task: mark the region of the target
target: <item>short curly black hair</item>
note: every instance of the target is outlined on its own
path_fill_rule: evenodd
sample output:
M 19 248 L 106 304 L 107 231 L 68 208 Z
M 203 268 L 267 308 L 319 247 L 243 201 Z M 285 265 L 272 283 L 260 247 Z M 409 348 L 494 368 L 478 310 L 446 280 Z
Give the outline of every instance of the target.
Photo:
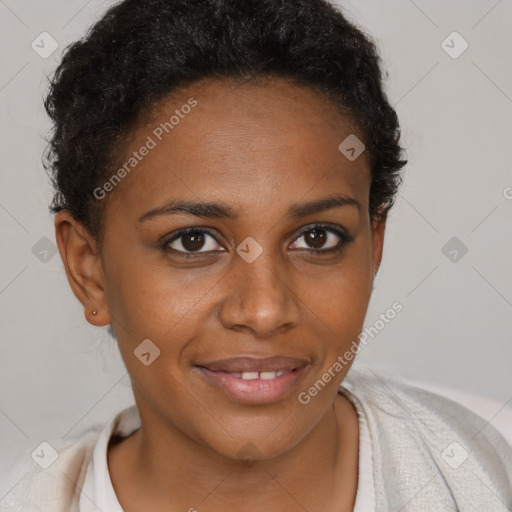
M 263 77 L 279 76 L 322 93 L 350 117 L 363 134 L 371 171 L 370 217 L 386 216 L 392 205 L 401 180 L 400 171 L 407 162 L 400 144 L 399 118 L 384 94 L 377 44 L 327 0 L 125 0 L 113 6 L 89 30 L 84 38 L 69 45 L 50 81 L 44 107 L 53 122 L 53 131 L 43 160 L 55 190 L 50 210 L 53 214 L 66 208 L 101 245 L 104 201 L 97 200 L 93 191 L 111 176 L 113 163 L 119 158 L 129 132 L 152 106 L 169 94 L 202 79 L 229 78 L 251 82 Z

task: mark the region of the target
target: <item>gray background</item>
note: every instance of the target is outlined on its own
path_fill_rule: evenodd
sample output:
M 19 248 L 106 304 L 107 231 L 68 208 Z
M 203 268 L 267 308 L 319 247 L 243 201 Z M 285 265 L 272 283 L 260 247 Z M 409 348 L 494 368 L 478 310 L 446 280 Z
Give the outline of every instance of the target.
M 404 183 L 388 223 L 384 257 L 367 318 L 369 326 L 397 300 L 403 304 L 403 311 L 371 340 L 358 357 L 392 373 L 489 397 L 493 401 L 487 412 L 489 421 L 497 421 L 512 397 L 512 230 L 511 115 L 512 93 L 512 2 L 508 0 L 357 0 L 342 3 L 347 14 L 378 39 L 384 66 L 389 71 L 388 94 L 400 117 L 409 160 Z M 49 126 L 41 104 L 48 74 L 53 70 L 63 47 L 80 36 L 111 2 L 74 0 L 32 1 L 0 0 L 1 73 L 0 77 L 1 145 L 0 223 L 2 234 L 0 281 L 0 471 L 7 469 L 25 446 L 37 446 L 43 439 L 75 436 L 94 423 L 102 422 L 133 401 L 128 378 L 115 346 L 105 330 L 91 326 L 84 320 L 82 307 L 71 292 L 58 254 L 52 254 L 54 235 L 52 218 L 46 209 L 52 194 L 40 160 Z M 42 59 L 30 46 L 43 30 L 51 34 L 60 46 L 48 59 Z M 458 31 L 470 47 L 455 60 L 441 46 L 451 32 Z M 442 248 L 455 236 L 460 246 Z M 455 52 L 461 43 L 447 40 Z M 461 243 L 468 249 L 462 258 Z

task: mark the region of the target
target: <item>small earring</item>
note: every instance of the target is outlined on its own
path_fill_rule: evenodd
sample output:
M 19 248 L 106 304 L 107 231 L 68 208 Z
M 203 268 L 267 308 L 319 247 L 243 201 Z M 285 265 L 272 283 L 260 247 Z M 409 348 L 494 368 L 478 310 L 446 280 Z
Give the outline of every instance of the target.
M 93 311 L 92 312 L 93 315 L 97 315 L 97 311 L 95 310 Z

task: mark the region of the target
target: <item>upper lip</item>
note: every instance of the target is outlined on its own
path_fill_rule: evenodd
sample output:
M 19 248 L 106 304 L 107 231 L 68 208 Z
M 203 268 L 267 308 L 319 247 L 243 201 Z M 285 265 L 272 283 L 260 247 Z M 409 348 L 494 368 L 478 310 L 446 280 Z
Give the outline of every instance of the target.
M 275 356 L 259 358 L 248 356 L 235 357 L 203 363 L 196 366 L 204 367 L 212 371 L 241 372 L 256 372 L 267 371 L 290 370 L 304 366 L 309 363 L 306 359 L 284 356 Z

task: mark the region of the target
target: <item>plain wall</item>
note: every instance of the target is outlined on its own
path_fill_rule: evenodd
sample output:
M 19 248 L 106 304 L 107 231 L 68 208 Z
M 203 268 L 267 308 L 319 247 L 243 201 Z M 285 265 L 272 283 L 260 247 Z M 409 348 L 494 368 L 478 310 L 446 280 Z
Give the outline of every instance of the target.
M 396 375 L 433 382 L 490 397 L 502 406 L 512 400 L 512 187 L 511 111 L 512 97 L 512 3 L 487 0 L 387 0 L 357 0 L 342 3 L 346 13 L 377 39 L 387 73 L 386 90 L 400 118 L 409 163 L 404 173 L 404 183 L 388 221 L 384 255 L 365 324 L 370 327 L 398 300 L 404 309 L 362 348 L 359 358 Z M 0 223 L 2 232 L 0 280 L 0 470 L 6 470 L 25 444 L 36 446 L 45 438 L 77 435 L 91 424 L 107 421 L 110 416 L 133 401 L 130 383 L 115 345 L 106 332 L 85 322 L 82 308 L 70 290 L 58 252 L 45 262 L 34 255 L 33 247 L 41 243 L 51 251 L 54 238 L 53 220 L 47 210 L 52 191 L 40 160 L 49 126 L 41 104 L 49 73 L 53 72 L 63 47 L 83 34 L 110 2 L 28 1 L 0 2 L 0 36 L 2 40 L 0 91 L 1 127 Z M 44 60 L 31 47 L 31 42 L 45 30 L 60 44 L 54 54 Z M 448 55 L 440 44 L 455 30 L 470 44 L 467 50 L 456 60 Z M 442 248 L 455 236 L 460 247 Z M 468 252 L 460 258 L 462 243 Z M 460 259 L 452 261 L 455 249 Z

